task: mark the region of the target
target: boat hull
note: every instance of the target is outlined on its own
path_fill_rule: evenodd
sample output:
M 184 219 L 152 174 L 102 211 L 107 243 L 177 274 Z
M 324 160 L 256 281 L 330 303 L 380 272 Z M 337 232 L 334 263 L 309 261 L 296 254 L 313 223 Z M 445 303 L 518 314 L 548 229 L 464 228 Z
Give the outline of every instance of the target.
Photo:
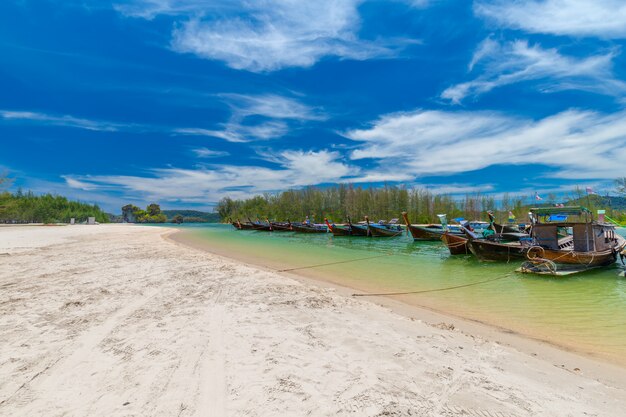
M 394 237 L 399 236 L 403 233 L 402 229 L 373 226 L 369 225 L 369 232 L 372 237 Z
M 293 231 L 293 229 L 292 225 L 288 224 L 272 223 L 271 226 L 272 231 L 277 232 L 289 232 Z
M 471 253 L 468 244 L 468 239 L 464 237 L 453 234 L 446 232 L 441 237 L 441 239 L 448 248 L 451 255 L 465 255 Z
M 263 224 L 253 224 L 253 230 L 260 231 L 267 231 L 269 232 L 273 231 L 271 225 Z
M 232 222 L 233 227 L 238 230 L 252 230 L 255 228 L 253 224 L 246 223 Z
M 436 241 L 440 240 L 444 232 L 443 227 L 435 225 L 426 225 L 422 226 L 412 225 L 407 225 L 408 228 L 414 240 L 419 241 Z
M 327 227 L 326 226 L 316 225 L 315 226 L 311 225 L 298 225 L 292 224 L 293 231 L 297 232 L 298 233 L 327 233 L 328 231 Z
M 543 252 L 539 251 L 537 254 L 538 258 L 545 259 L 553 262 L 558 265 L 581 265 L 589 268 L 609 265 L 615 262 L 617 258 L 618 251 L 611 249 L 599 252 L 581 252 L 543 249 Z
M 483 239 L 467 240 L 469 249 L 480 261 L 506 262 L 522 260 L 526 260 L 526 253 L 529 248 L 518 243 L 502 243 L 490 241 Z
M 370 234 L 367 226 L 356 225 L 354 224 L 350 224 L 351 236 L 366 237 L 370 236 Z

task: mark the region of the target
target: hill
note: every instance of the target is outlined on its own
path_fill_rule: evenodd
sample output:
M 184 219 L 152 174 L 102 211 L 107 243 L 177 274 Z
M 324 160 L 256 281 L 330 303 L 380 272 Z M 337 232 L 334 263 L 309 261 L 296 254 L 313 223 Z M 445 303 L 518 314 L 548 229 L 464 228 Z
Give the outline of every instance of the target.
M 161 213 L 167 215 L 167 221 L 171 222 L 174 216 L 181 215 L 184 223 L 202 222 L 211 223 L 216 223 L 220 222 L 220 218 L 219 214 L 215 213 L 204 212 L 195 210 L 162 210 Z
M 581 205 L 586 207 L 590 205 L 592 209 L 597 208 L 609 210 L 615 210 L 622 211 L 626 210 L 626 197 L 616 196 L 610 196 L 590 195 L 589 197 L 585 196 L 578 199 L 569 200 L 568 205 Z

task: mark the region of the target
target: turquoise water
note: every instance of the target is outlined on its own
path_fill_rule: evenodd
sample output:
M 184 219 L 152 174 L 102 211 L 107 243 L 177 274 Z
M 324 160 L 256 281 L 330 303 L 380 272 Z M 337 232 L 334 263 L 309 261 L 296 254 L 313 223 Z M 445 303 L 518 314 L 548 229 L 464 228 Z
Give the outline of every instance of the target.
M 619 263 L 611 267 L 566 277 L 549 277 L 521 274 L 514 272 L 520 263 L 481 263 L 470 256 L 450 256 L 446 247 L 441 242 L 416 242 L 405 236 L 390 239 L 334 237 L 330 234 L 316 234 L 274 233 L 235 230 L 229 225 L 183 226 L 190 237 L 219 253 L 240 258 L 244 257 L 255 263 L 275 269 L 301 268 L 294 272 L 370 292 L 426 291 L 470 284 L 478 284 L 450 290 L 393 296 L 405 303 L 425 307 L 501 327 L 532 337 L 548 341 L 561 346 L 600 356 L 626 365 L 626 278 L 619 275 L 624 271 Z

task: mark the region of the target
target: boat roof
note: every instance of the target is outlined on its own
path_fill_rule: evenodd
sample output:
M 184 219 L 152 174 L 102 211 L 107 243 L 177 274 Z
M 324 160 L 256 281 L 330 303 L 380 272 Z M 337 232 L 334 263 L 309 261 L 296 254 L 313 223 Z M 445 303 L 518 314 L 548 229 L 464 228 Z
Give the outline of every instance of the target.
M 531 208 L 530 212 L 538 216 L 559 215 L 574 215 L 591 214 L 590 210 L 582 206 L 567 206 L 563 207 L 549 207 Z

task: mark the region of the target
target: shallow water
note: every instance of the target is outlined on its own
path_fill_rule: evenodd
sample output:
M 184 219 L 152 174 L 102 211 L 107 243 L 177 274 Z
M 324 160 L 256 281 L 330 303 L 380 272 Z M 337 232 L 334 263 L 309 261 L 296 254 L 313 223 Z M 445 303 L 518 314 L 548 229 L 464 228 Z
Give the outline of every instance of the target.
M 567 277 L 548 277 L 514 273 L 520 263 L 481 263 L 470 256 L 450 256 L 446 247 L 441 242 L 415 242 L 407 236 L 389 239 L 337 237 L 327 234 L 272 233 L 234 230 L 231 225 L 207 225 L 183 227 L 190 235 L 220 252 L 250 259 L 257 263 L 276 269 L 303 268 L 293 271 L 369 292 L 425 291 L 474 284 L 449 290 L 394 296 L 406 303 L 425 307 L 498 326 L 565 347 L 600 356 L 626 365 L 626 278 L 620 276 L 622 264 Z M 331 264 L 308 268 L 319 264 Z

